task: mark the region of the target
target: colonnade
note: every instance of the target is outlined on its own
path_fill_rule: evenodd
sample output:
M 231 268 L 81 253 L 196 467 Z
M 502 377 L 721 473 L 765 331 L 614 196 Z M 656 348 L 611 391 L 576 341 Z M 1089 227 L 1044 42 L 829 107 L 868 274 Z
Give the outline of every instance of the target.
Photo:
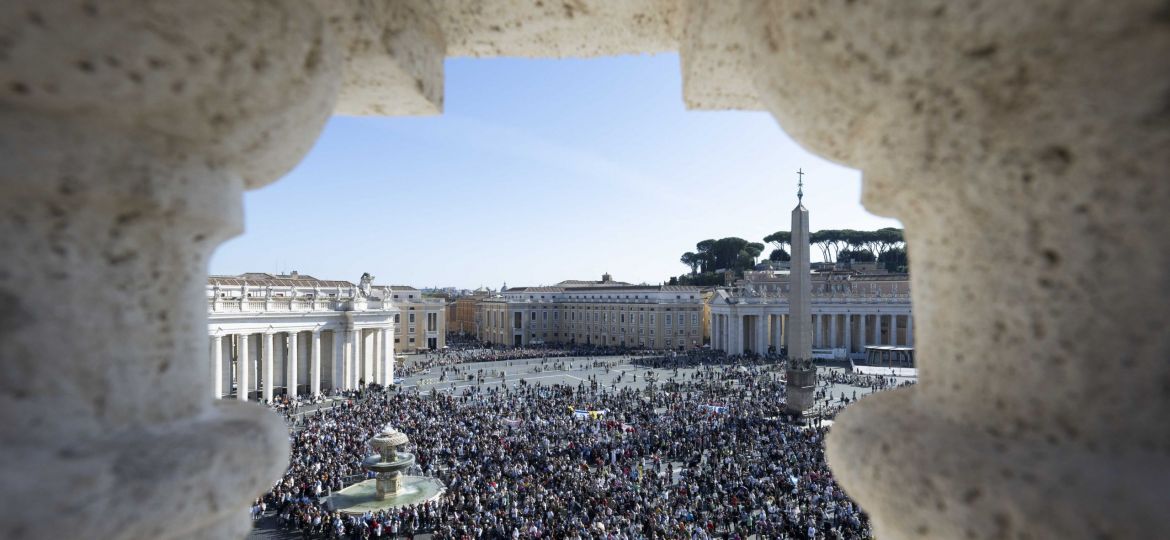
M 813 348 L 845 348 L 847 354 L 862 352 L 867 345 L 914 346 L 913 314 L 906 313 L 818 313 L 812 315 Z M 746 351 L 765 352 L 772 346 L 777 350 L 788 345 L 789 314 L 776 313 L 754 314 L 727 314 L 713 313 L 711 317 L 712 325 L 712 347 L 733 354 L 741 354 Z
M 242 401 L 258 398 L 267 403 L 281 395 L 320 395 L 323 389 L 356 389 L 362 384 L 376 383 L 384 385 L 392 384 L 394 377 L 393 330 L 385 327 L 324 330 L 320 328 L 267 330 L 259 332 L 225 332 L 210 336 L 210 358 L 212 369 L 212 398 L 234 397 Z

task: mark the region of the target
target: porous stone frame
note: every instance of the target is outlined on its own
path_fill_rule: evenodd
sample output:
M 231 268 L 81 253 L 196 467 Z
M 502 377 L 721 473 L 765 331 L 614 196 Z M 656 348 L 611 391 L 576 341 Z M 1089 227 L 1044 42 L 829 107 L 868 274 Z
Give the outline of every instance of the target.
M 302 158 L 331 114 L 434 114 L 442 109 L 442 61 L 447 56 L 561 57 L 680 51 L 686 104 L 694 109 L 768 109 L 788 133 L 814 152 L 863 171 L 866 208 L 903 221 L 911 257 L 921 384 L 868 398 L 842 413 L 828 440 L 829 461 L 844 488 L 871 514 L 879 538 L 1126 538 L 1170 528 L 1164 506 L 1170 482 L 1170 362 L 1166 362 L 1170 255 L 1170 74 L 1163 62 L 1170 45 L 1170 17 L 1162 0 L 807 1 L 731 0 L 290 0 L 264 3 L 228 0 L 9 0 L 0 7 L 0 379 L 0 487 L 13 499 L 0 507 L 0 532 L 7 538 L 238 538 L 248 529 L 245 505 L 280 476 L 288 456 L 287 435 L 279 418 L 254 405 L 209 399 L 204 289 L 208 257 L 217 244 L 242 231 L 242 192 L 274 182 Z

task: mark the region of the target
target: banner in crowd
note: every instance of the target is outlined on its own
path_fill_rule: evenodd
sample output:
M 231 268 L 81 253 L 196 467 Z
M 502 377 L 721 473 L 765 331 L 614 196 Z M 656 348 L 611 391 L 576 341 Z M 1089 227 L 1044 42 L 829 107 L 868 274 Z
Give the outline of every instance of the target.
M 569 413 L 573 415 L 574 418 L 579 419 L 598 419 L 603 417 L 607 414 L 608 410 L 595 410 L 577 409 L 569 406 Z

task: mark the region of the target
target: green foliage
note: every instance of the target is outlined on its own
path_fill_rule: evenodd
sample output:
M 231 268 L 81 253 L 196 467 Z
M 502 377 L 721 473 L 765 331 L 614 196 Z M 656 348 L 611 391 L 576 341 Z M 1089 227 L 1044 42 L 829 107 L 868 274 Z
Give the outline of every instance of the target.
M 847 249 L 838 253 L 838 262 L 874 262 L 876 258 L 870 250 L 862 248 L 864 249 Z
M 700 274 L 683 275 L 676 278 L 671 277 L 671 281 L 677 281 L 679 285 L 702 286 L 715 286 L 724 284 L 724 279 L 722 274 L 713 272 L 698 273 Z
M 883 263 L 887 271 L 892 272 L 908 272 L 909 262 L 907 252 L 904 247 L 898 247 L 887 250 L 878 257 L 878 262 Z
M 877 261 L 882 263 L 892 272 L 905 272 L 908 266 L 902 229 L 890 227 L 869 231 L 826 229 L 810 233 L 810 244 L 821 250 L 822 258 L 825 262 L 868 262 Z M 726 270 L 738 275 L 752 268 L 766 247 L 764 243 L 751 242 L 735 236 L 718 239 L 707 239 L 697 243 L 695 251 L 688 251 L 679 258 L 680 262 L 690 268 L 690 276 L 679 276 L 679 284 L 706 285 L 723 284 L 723 278 L 714 270 Z M 771 244 L 773 248 L 768 258 L 773 261 L 790 261 L 790 252 L 784 248 L 791 246 L 791 233 L 787 231 L 777 231 L 764 237 L 764 242 Z

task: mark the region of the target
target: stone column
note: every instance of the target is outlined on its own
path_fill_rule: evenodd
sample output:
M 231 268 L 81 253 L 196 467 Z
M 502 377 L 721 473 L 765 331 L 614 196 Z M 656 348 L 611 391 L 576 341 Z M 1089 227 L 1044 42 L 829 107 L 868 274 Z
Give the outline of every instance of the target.
M 715 313 L 711 313 L 709 321 L 710 321 L 710 344 L 712 349 L 716 351 L 719 347 L 718 344 L 717 321 L 717 316 Z M 636 336 L 633 341 L 636 343 L 638 338 Z M 634 330 L 635 334 L 638 330 Z M 636 320 L 636 318 L 632 320 Z
M 720 348 L 726 352 L 729 352 L 728 341 L 728 330 L 727 326 L 728 322 L 726 315 L 722 314 L 719 317 L 719 334 Z
M 320 395 L 321 391 L 321 331 L 319 327 L 312 330 L 311 345 L 310 372 L 310 395 L 316 397 Z
M 331 383 L 334 389 L 345 388 L 345 383 L 348 372 L 345 368 L 345 359 L 348 348 L 346 345 L 346 331 L 340 327 L 332 331 L 333 343 L 332 360 L 331 364 L 332 372 L 332 378 Z
M 913 323 L 914 319 L 912 313 L 906 316 L 906 345 L 910 347 L 914 347 Z
M 838 343 L 837 321 L 838 315 L 835 313 L 829 315 L 829 342 L 828 346 L 831 348 L 836 348 Z
M 341 389 L 348 390 L 352 388 L 351 383 L 353 375 L 353 328 L 346 328 L 341 330 L 342 344 L 339 350 L 341 366 L 341 382 L 338 384 Z
M 967 4 L 913 5 L 897 1 L 816 3 L 745 0 L 743 17 L 756 90 L 786 132 L 808 149 L 863 171 L 863 202 L 872 212 L 901 219 L 912 258 L 911 293 L 918 320 L 919 385 L 869 396 L 840 413 L 828 437 L 827 456 L 837 480 L 873 519 L 876 538 L 1139 538 L 1170 528 L 1170 514 L 1164 512 L 1170 468 L 1170 362 L 1166 362 L 1170 252 L 1170 122 L 1166 121 L 1170 73 L 1160 52 L 1170 49 L 1164 2 L 1016 2 L 1000 0 Z M 1143 264 L 1102 264 L 1141 252 Z
M 353 328 L 350 333 L 350 346 L 351 348 L 347 364 L 350 376 L 347 382 L 348 387 L 352 389 L 357 389 L 359 382 L 362 378 L 362 371 L 363 335 L 364 329 L 358 328 Z
M 867 323 L 868 315 L 863 313 L 859 315 L 859 340 L 858 347 L 862 353 L 867 345 Z
M 847 358 L 853 352 L 852 323 L 853 317 L 849 312 L 844 315 L 844 346 L 846 350 L 846 354 Z
M 263 349 L 262 353 L 263 357 L 262 374 L 262 401 L 267 404 L 272 402 L 274 385 L 274 371 L 273 367 L 274 359 L 274 333 L 270 330 L 263 333 Z
M 288 336 L 287 375 L 286 388 L 289 396 L 293 398 L 297 397 L 297 385 L 299 361 L 298 331 L 289 331 Z
M 824 347 L 823 330 L 823 320 L 822 315 L 818 314 L 813 314 L 814 334 L 814 347 L 819 348 Z
M 888 314 L 888 322 L 887 345 L 893 346 L 897 344 L 896 333 L 897 328 L 896 325 L 896 315 L 892 314 Z
M 375 382 L 381 384 L 383 370 L 382 368 L 383 354 L 382 343 L 383 333 L 382 329 L 375 329 L 372 333 L 371 339 L 373 343 L 373 349 L 372 354 L 373 360 L 372 364 L 373 378 L 368 382 Z
M 380 371 L 381 377 L 378 382 L 385 386 L 392 385 L 394 380 L 394 355 L 392 338 L 393 330 L 392 328 L 382 328 L 380 331 L 380 343 L 381 347 L 380 358 L 381 364 Z
M 259 407 L 208 398 L 206 278 L 210 254 L 221 242 L 242 232 L 242 194 L 278 178 L 301 158 L 332 111 L 341 71 L 341 57 L 317 9 L 308 2 L 246 4 L 220 0 L 201 2 L 42 2 L 17 0 L 0 5 L 4 81 L 0 101 L 0 296 L 4 312 L 0 343 L 0 488 L 21 500 L 0 511 L 0 528 L 8 538 L 241 538 L 251 526 L 245 512 L 248 502 L 269 488 L 287 466 L 288 432 L 278 417 Z M 247 391 L 247 374 L 241 372 L 241 391 Z
M 248 394 L 250 387 L 250 364 L 249 351 L 248 334 L 240 334 L 236 336 L 237 342 L 237 383 L 236 381 L 237 400 L 244 401 L 248 401 Z
M 784 347 L 787 348 L 790 346 L 791 328 L 791 314 L 787 314 L 782 316 L 783 332 L 783 337 Z
M 731 314 L 729 317 L 729 346 L 730 344 L 729 354 L 741 354 L 740 343 L 739 328 L 740 316 L 737 314 Z
M 760 313 L 762 314 L 756 316 L 755 344 L 753 347 L 758 355 L 767 352 L 767 341 L 768 337 L 767 326 L 767 315 Z
M 222 336 L 217 335 L 212 338 L 212 349 L 211 353 L 213 388 L 213 399 L 220 399 L 223 394 L 223 349 Z

